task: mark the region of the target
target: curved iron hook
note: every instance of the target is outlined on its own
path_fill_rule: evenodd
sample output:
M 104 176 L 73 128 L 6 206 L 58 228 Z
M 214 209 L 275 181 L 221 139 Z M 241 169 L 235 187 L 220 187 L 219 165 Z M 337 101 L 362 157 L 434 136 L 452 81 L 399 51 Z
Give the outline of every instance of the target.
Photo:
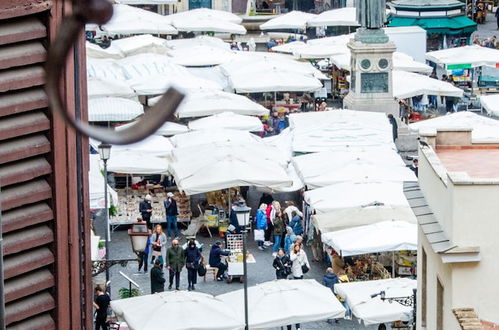
M 63 117 L 75 130 L 84 135 L 88 136 L 104 143 L 119 145 L 130 144 L 142 140 L 155 132 L 167 121 L 173 119 L 174 113 L 185 95 L 170 87 L 153 108 L 149 109 L 137 123 L 123 130 L 117 131 L 110 129 L 88 125 L 74 118 L 65 110 L 59 90 L 59 83 L 64 71 L 66 60 L 75 40 L 77 40 L 86 23 L 95 23 L 100 25 L 106 23 L 112 15 L 112 5 L 106 0 L 89 0 L 84 7 L 76 8 L 74 14 L 63 19 L 58 31 L 57 36 L 48 51 L 46 65 L 46 91 L 51 109 Z

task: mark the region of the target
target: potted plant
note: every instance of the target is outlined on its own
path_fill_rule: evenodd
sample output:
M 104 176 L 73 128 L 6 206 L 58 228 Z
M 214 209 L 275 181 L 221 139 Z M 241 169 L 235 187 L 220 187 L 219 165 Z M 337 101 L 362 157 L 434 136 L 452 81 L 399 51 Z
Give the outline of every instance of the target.
M 122 287 L 122 288 L 119 289 L 119 295 L 121 299 L 122 299 L 139 296 L 140 294 L 139 290 L 134 288 L 130 290 L 130 289 Z

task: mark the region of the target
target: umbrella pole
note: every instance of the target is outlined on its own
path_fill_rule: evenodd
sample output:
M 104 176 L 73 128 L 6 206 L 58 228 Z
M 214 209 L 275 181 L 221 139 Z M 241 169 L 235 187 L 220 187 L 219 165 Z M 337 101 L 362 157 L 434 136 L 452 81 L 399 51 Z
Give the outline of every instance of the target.
M 276 92 L 274 92 L 274 106 L 276 106 L 277 99 L 276 94 Z
M 395 255 L 393 250 L 392 253 L 392 278 L 395 278 Z

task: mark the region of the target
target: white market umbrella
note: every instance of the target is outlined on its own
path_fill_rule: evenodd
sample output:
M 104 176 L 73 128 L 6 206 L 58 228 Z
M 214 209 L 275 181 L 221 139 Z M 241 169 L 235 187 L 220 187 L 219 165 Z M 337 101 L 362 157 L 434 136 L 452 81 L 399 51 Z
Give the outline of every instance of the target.
M 131 88 L 139 95 L 156 95 L 163 94 L 169 87 L 175 87 L 185 92 L 192 90 L 206 90 L 216 89 L 220 90 L 223 88 L 216 83 L 205 79 L 199 78 L 187 72 L 187 74 L 174 74 L 166 76 L 162 75 L 157 75 L 127 80 Z
M 292 11 L 285 14 L 271 19 L 264 23 L 260 25 L 260 30 L 280 30 L 284 29 L 299 30 L 306 30 L 307 22 L 316 17 L 317 15 L 309 13 L 298 11 Z
M 322 233 L 321 238 L 322 242 L 332 248 L 344 257 L 365 254 L 393 251 L 410 250 L 417 250 L 417 234 L 418 230 L 416 224 L 408 223 L 404 221 L 385 221 L 369 225 L 356 227 L 332 232 Z
M 123 98 L 132 99 L 136 98 L 135 92 L 125 83 L 121 81 L 111 80 L 106 80 L 94 78 L 89 78 L 87 81 L 87 88 L 88 98 L 113 97 L 119 97 Z
M 308 45 L 322 45 L 326 46 L 337 45 L 341 45 L 346 47 L 349 41 L 355 37 L 355 33 L 349 33 L 351 34 L 346 34 L 335 36 L 320 38 L 313 39 L 309 39 L 307 42 Z
M 146 152 L 140 152 L 128 150 L 124 150 L 118 152 L 112 151 L 112 155 L 108 161 L 107 167 L 109 172 L 129 174 L 141 174 L 145 175 L 156 174 L 167 174 L 169 166 L 167 159 L 163 157 L 156 156 Z
M 361 281 L 335 284 L 334 290 L 340 296 L 345 299 L 355 317 L 362 321 L 366 325 L 372 325 L 382 323 L 387 323 L 400 320 L 403 321 L 410 321 L 413 313 L 413 308 L 402 305 L 396 302 L 382 301 L 378 295 L 372 299 L 372 295 L 378 294 L 382 291 L 385 291 L 386 298 L 395 297 L 408 297 L 413 295 L 413 289 L 417 289 L 417 280 L 405 278 L 390 279 L 367 281 Z
M 178 31 L 193 32 L 211 32 L 220 33 L 241 34 L 246 34 L 246 29 L 241 25 L 234 23 L 226 21 L 203 18 L 197 18 L 192 19 L 182 18 L 183 19 L 174 18 L 172 21 L 173 24 Z
M 188 126 L 190 130 L 216 130 L 221 128 L 228 129 L 233 129 L 254 132 L 259 132 L 263 130 L 263 125 L 260 119 L 256 117 L 236 114 L 232 112 L 225 112 L 222 113 L 199 119 L 189 122 Z
M 116 63 L 121 67 L 127 79 L 130 79 L 144 77 L 148 77 L 159 74 L 169 75 L 170 74 L 182 74 L 186 72 L 185 68 L 173 63 L 169 57 L 163 54 L 147 53 L 142 53 L 125 57 Z
M 186 67 L 187 71 L 197 77 L 212 81 L 216 83 L 221 86 L 224 91 L 230 91 L 229 81 L 228 83 L 228 77 L 221 72 L 220 66 L 207 66 L 205 67 Z
M 198 36 L 194 38 L 180 39 L 167 40 L 167 46 L 175 50 L 182 48 L 189 48 L 197 46 L 204 46 L 215 47 L 224 49 L 229 50 L 230 48 L 230 44 L 223 41 L 222 39 L 205 35 L 201 35 L 203 36 Z
M 272 47 L 272 51 L 275 52 L 288 54 L 292 54 L 298 49 L 306 46 L 306 43 L 301 41 L 292 41 L 294 42 L 287 43 L 280 45 Z
M 172 122 L 166 122 L 153 134 L 157 135 L 166 136 L 171 136 L 188 132 L 189 130 L 187 126 L 179 124 Z M 122 130 L 134 125 L 138 125 L 140 124 L 136 122 L 132 122 L 116 127 L 116 130 Z
M 105 208 L 105 196 L 104 189 L 105 181 L 99 165 L 100 157 L 98 154 L 90 154 L 89 157 L 89 195 L 90 209 L 101 209 Z M 108 185 L 107 187 L 109 196 L 108 197 L 112 205 L 118 205 L 118 197 L 117 192 Z
M 166 54 L 169 49 L 167 46 L 166 40 L 161 38 L 156 37 L 149 34 L 145 34 L 114 40 L 111 45 L 120 51 L 127 56 L 143 53 L 151 53 Z
M 334 9 L 323 12 L 315 17 L 314 17 L 308 21 L 307 25 L 312 27 L 323 26 L 359 26 L 356 15 L 356 7 L 346 7 L 344 8 Z
M 221 64 L 226 62 L 230 60 L 235 54 L 230 50 L 217 47 L 200 45 L 187 48 L 182 48 L 170 51 L 168 54 L 172 59 L 173 62 L 183 66 L 191 67 L 206 66 L 212 66 Z
M 435 133 L 437 129 L 472 129 L 472 143 L 482 143 L 499 142 L 499 121 L 468 111 L 463 111 L 447 115 L 425 120 L 410 124 L 409 128 L 414 131 Z
M 93 98 L 88 100 L 88 120 L 91 122 L 120 122 L 133 120 L 144 113 L 142 104 L 137 101 L 123 98 L 113 97 L 103 97 L 99 98 Z
M 147 154 L 160 157 L 168 157 L 173 149 L 173 146 L 168 138 L 161 136 L 156 135 L 152 135 L 142 140 L 133 144 L 123 145 L 116 145 L 112 147 L 111 152 L 111 157 L 113 157 L 116 153 L 120 153 L 126 151 L 141 153 Z
M 319 213 L 325 213 L 340 209 L 356 207 L 368 205 L 377 205 L 395 208 L 401 208 L 406 212 L 411 209 L 403 191 L 403 184 L 400 182 L 377 182 L 363 183 L 345 182 L 307 191 L 304 194 L 304 200 Z
M 499 64 L 499 50 L 491 48 L 479 46 L 480 45 L 470 45 L 472 46 L 467 46 L 451 48 L 426 53 L 426 59 L 442 66 L 447 69 L 468 68 L 483 66 L 497 67 Z
M 393 96 L 396 98 L 408 98 L 421 95 L 436 95 L 440 96 L 463 97 L 463 90 L 449 83 L 423 75 L 411 72 L 399 71 L 393 71 L 392 75 L 393 79 Z
M 248 288 L 249 322 L 250 329 L 264 329 L 284 326 L 289 324 L 304 323 L 336 318 L 343 318 L 345 310 L 332 291 L 314 280 L 297 280 L 293 281 L 283 280 L 277 280 L 259 284 Z M 235 313 L 239 319 L 244 320 L 244 307 L 243 290 L 238 290 L 217 296 Z M 299 302 L 299 307 L 292 308 L 297 302 Z M 277 309 L 276 306 L 282 306 Z
M 85 44 L 86 46 L 86 55 L 91 58 L 104 59 L 119 59 L 124 57 L 125 55 L 121 50 L 114 46 L 113 42 L 109 47 L 105 48 L 103 48 L 96 44 L 91 43 L 87 40 Z
M 489 115 L 498 116 L 499 116 L 499 94 L 494 94 L 490 95 L 485 95 L 480 97 L 480 102 L 482 106 L 487 112 Z
M 249 115 L 264 116 L 269 114 L 269 110 L 261 105 L 251 100 L 245 96 L 216 90 L 207 90 L 209 91 L 196 92 L 188 94 L 177 110 L 177 115 L 179 118 L 200 117 L 218 114 L 225 112 L 232 112 L 241 115 Z
M 132 330 L 160 330 L 165 329 L 166 323 L 169 330 L 189 330 L 193 329 L 202 330 L 240 330 L 244 329 L 244 322 L 234 314 L 226 304 L 219 299 L 208 294 L 197 292 L 175 291 L 171 291 L 118 300 L 111 301 L 111 307 L 118 317 L 123 318 Z
M 177 148 L 188 147 L 220 142 L 238 144 L 251 144 L 262 139 L 257 136 L 245 131 L 241 131 L 224 129 L 220 129 L 215 131 L 192 131 L 184 134 L 176 135 L 170 138 L 171 143 Z
M 127 79 L 124 72 L 119 60 L 106 58 L 95 58 L 87 57 L 87 61 L 86 65 L 87 69 L 87 75 L 89 78 L 93 78 L 105 80 L 110 81 L 124 81 Z
M 343 45 L 323 45 L 319 44 L 317 45 L 311 44 L 304 47 L 301 47 L 294 50 L 293 54 L 296 58 L 303 59 L 317 59 L 328 58 L 334 55 L 339 54 L 343 54 L 349 51 L 347 47 Z
M 230 12 L 226 11 L 212 9 L 206 8 L 199 8 L 191 10 L 179 12 L 168 16 L 169 19 L 173 22 L 183 20 L 196 20 L 207 19 L 217 21 L 229 22 L 239 24 L 242 22 L 242 18 Z
M 165 16 L 135 7 L 122 4 L 113 4 L 113 16 L 109 22 L 102 26 L 102 29 L 109 34 L 113 35 L 142 34 L 177 34 L 178 32 L 174 27 L 170 25 L 170 20 Z
M 322 88 L 322 83 L 315 77 L 293 72 L 286 72 L 276 69 L 271 69 L 266 71 L 256 71 L 249 74 L 234 74 L 230 76 L 230 82 L 233 89 L 238 93 L 280 92 L 311 92 L 316 91 Z

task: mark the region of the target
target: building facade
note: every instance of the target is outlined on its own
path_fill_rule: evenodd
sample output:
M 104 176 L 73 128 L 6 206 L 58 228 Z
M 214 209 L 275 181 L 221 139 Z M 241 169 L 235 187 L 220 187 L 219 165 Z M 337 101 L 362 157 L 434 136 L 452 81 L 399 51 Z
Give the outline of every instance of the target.
M 55 36 L 63 16 L 72 11 L 71 1 L 25 0 L 0 1 L 0 204 L 0 220 L 3 239 L 3 246 L 0 265 L 0 285 L 4 285 L 0 304 L 0 323 L 8 329 L 92 329 L 92 300 L 88 204 L 88 142 L 66 126 L 62 118 L 53 116 L 48 107 L 47 97 L 44 92 L 44 63 L 48 46 Z M 86 81 L 83 30 L 82 38 L 78 40 L 68 61 L 61 84 L 61 90 L 67 110 L 77 118 L 86 118 Z
M 406 187 L 406 195 L 418 219 L 419 224 L 417 328 L 437 330 L 460 329 L 461 326 L 456 315 L 463 314 L 476 315 L 475 320 L 463 318 L 472 325 L 479 326 L 484 321 L 499 324 L 499 283 L 497 279 L 499 275 L 499 267 L 497 255 L 499 248 L 499 227 L 498 223 L 499 205 L 497 198 L 499 194 L 499 171 L 495 165 L 499 162 L 499 145 L 473 145 L 471 141 L 471 130 L 443 130 L 426 137 L 432 148 L 424 147 L 419 150 L 419 186 Z

